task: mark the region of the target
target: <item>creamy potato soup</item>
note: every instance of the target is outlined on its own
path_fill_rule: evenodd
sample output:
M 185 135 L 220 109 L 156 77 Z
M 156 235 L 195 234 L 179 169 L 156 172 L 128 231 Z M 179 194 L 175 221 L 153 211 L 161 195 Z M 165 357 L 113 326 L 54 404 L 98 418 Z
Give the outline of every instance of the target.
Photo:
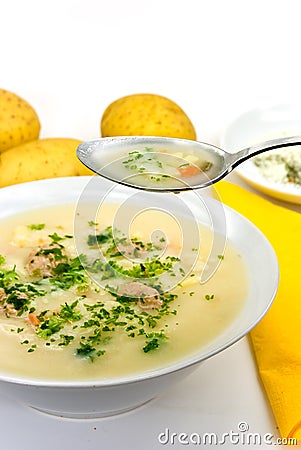
M 192 353 L 214 339 L 234 321 L 243 306 L 248 290 L 248 277 L 241 257 L 229 242 L 221 254 L 211 255 L 208 263 L 212 240 L 212 234 L 209 228 L 199 225 L 200 246 L 183 249 L 180 226 L 162 211 L 147 211 L 136 218 L 130 227 L 131 239 L 112 226 L 118 205 L 103 205 L 97 219 L 78 217 L 72 204 L 34 210 L 2 220 L 0 226 L 0 373 L 49 380 L 100 380 L 144 372 L 175 362 L 184 355 Z M 219 262 L 218 269 L 205 284 L 200 284 L 200 275 L 207 265 Z M 77 241 L 74 237 L 74 219 L 84 219 L 79 238 L 81 254 L 77 253 Z M 174 280 L 174 287 L 166 291 L 163 284 L 166 278 Z M 159 228 L 163 233 L 149 239 L 151 232 Z M 190 271 L 192 254 L 195 261 Z

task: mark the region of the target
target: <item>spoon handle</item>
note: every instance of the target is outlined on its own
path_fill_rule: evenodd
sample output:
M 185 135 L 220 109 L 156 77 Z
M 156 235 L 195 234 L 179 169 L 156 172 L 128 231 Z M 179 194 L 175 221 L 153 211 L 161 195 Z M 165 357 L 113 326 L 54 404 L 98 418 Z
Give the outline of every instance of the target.
M 290 146 L 301 145 L 301 136 L 294 136 L 292 137 L 280 138 L 267 141 L 251 146 L 234 154 L 235 160 L 232 165 L 233 168 L 245 160 L 249 159 L 249 158 L 261 153 L 279 148 L 288 147 Z

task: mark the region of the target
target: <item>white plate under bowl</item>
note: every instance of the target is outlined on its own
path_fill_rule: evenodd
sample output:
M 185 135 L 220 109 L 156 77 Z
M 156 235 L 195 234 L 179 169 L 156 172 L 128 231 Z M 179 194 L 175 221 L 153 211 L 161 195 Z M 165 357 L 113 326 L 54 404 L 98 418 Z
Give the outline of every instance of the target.
M 291 136 L 301 135 L 301 105 L 282 104 L 263 108 L 257 108 L 244 113 L 230 123 L 223 132 L 220 141 L 220 147 L 229 152 L 234 153 L 247 147 L 258 143 L 277 138 Z M 256 189 L 270 196 L 290 203 L 301 204 L 301 187 L 292 184 L 290 185 L 282 184 L 270 181 L 263 177 L 253 163 L 252 160 L 248 160 L 236 169 L 236 173 L 250 185 Z

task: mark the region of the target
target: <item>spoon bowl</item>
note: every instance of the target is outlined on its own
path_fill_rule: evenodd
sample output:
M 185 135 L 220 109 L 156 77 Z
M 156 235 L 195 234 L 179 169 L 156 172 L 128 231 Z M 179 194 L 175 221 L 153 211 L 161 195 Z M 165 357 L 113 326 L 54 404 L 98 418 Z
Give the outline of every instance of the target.
M 217 182 L 226 176 L 241 163 L 257 154 L 283 147 L 301 145 L 301 136 L 287 137 L 264 142 L 244 149 L 234 154 L 228 152 L 216 146 L 198 141 L 187 140 L 175 138 L 140 136 L 122 136 L 110 138 L 101 138 L 82 143 L 77 149 L 77 155 L 81 162 L 94 172 L 114 182 L 143 190 L 160 192 L 178 192 L 188 190 L 205 188 Z

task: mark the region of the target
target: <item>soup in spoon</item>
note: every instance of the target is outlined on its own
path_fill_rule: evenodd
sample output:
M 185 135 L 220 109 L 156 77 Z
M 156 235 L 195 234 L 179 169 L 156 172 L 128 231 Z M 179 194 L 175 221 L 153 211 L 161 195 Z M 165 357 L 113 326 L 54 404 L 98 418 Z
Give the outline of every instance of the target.
M 215 174 L 222 162 L 217 149 L 214 153 L 211 146 L 197 142 L 179 139 L 143 137 L 122 137 L 113 139 L 106 138 L 84 143 L 78 147 L 77 153 L 80 160 L 88 167 L 100 175 L 121 184 L 129 185 L 138 188 L 153 191 L 185 190 L 204 183 L 210 184 L 210 180 Z

